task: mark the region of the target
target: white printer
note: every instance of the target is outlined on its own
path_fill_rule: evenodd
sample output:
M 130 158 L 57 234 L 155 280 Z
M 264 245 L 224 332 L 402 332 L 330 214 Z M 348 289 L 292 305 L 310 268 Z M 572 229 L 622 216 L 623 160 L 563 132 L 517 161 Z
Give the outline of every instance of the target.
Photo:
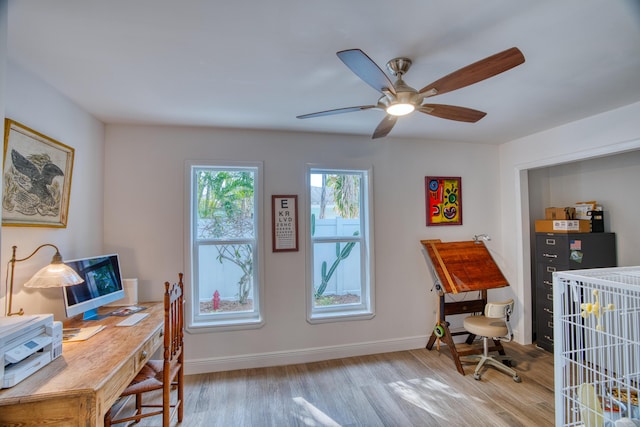
M 43 367 L 62 354 L 62 322 L 53 321 L 53 314 L 44 314 L 42 315 L 30 315 L 7 317 L 0 317 L 0 389 L 14 386 Z

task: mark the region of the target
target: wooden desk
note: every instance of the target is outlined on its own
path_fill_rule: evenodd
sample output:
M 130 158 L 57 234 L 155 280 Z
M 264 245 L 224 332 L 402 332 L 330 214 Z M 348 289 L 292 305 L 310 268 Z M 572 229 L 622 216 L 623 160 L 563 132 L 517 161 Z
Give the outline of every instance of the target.
M 481 350 L 471 349 L 458 352 L 452 336 L 467 335 L 466 343 L 471 344 L 476 336 L 465 331 L 455 332 L 450 331 L 446 316 L 458 314 L 482 313 L 487 302 L 487 289 L 502 287 L 509 285 L 500 270 L 496 265 L 483 242 L 466 241 L 460 242 L 442 242 L 438 240 L 422 240 L 421 243 L 427 252 L 439 296 L 439 315 L 426 347 L 430 351 L 436 341 L 440 339 L 446 343 L 451 353 L 458 372 L 465 376 L 460 357 L 472 354 L 481 354 Z M 445 298 L 446 294 L 455 294 L 473 291 L 480 291 L 480 298 L 473 300 L 466 300 L 459 302 L 447 302 Z M 506 354 L 499 340 L 493 340 L 494 344 L 488 351 L 498 351 L 500 355 Z M 436 333 L 438 326 L 443 335 L 439 337 Z
M 150 315 L 132 327 L 115 327 L 124 317 L 111 316 L 97 321 L 72 320 L 65 323 L 64 327 L 80 327 L 102 324 L 107 327 L 86 341 L 63 343 L 63 355 L 12 388 L 0 390 L 0 425 L 33 426 L 102 426 L 105 413 L 146 362 L 162 344 L 164 312 L 162 303 L 141 303 Z M 108 311 L 115 310 L 111 306 Z

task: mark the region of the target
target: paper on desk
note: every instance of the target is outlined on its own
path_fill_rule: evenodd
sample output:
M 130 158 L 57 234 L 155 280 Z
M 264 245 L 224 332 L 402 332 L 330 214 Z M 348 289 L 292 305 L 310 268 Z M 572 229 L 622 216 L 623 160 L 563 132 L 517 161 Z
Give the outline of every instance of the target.
M 83 341 L 88 339 L 105 328 L 104 324 L 97 326 L 82 328 L 75 335 L 71 335 L 65 338 L 63 336 L 63 342 Z

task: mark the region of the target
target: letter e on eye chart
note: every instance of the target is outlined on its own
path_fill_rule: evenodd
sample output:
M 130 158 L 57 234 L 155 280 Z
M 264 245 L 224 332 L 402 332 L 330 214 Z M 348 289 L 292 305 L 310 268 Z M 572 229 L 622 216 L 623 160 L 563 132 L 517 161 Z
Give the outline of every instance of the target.
M 297 195 L 272 195 L 272 230 L 273 252 L 298 251 L 298 222 L 297 199 Z

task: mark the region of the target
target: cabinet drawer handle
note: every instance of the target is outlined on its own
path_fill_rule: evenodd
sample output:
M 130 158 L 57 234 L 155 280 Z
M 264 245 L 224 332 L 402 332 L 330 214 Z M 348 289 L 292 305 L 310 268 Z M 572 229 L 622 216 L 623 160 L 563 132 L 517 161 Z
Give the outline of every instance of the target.
M 544 280 L 543 283 L 546 285 L 552 286 L 552 282 Z
M 555 267 L 547 266 L 546 269 L 546 271 L 552 273 L 556 271 L 556 268 Z
M 548 327 L 552 329 L 553 329 L 553 322 L 548 322 Z
M 553 342 L 553 339 L 547 335 L 543 336 L 550 341 Z
M 550 309 L 545 307 L 544 310 L 546 312 L 550 314 L 553 314 L 553 310 Z
M 144 360 L 148 355 L 147 351 L 145 350 L 143 350 L 140 355 L 140 361 L 144 361 Z
M 558 256 L 557 254 L 553 254 L 543 253 L 543 257 L 550 258 L 557 258 Z
M 545 240 L 545 244 L 548 245 L 554 245 L 556 244 L 556 240 L 554 239 L 548 238 Z
M 553 301 L 553 295 L 551 294 L 547 294 L 546 296 L 548 300 Z

